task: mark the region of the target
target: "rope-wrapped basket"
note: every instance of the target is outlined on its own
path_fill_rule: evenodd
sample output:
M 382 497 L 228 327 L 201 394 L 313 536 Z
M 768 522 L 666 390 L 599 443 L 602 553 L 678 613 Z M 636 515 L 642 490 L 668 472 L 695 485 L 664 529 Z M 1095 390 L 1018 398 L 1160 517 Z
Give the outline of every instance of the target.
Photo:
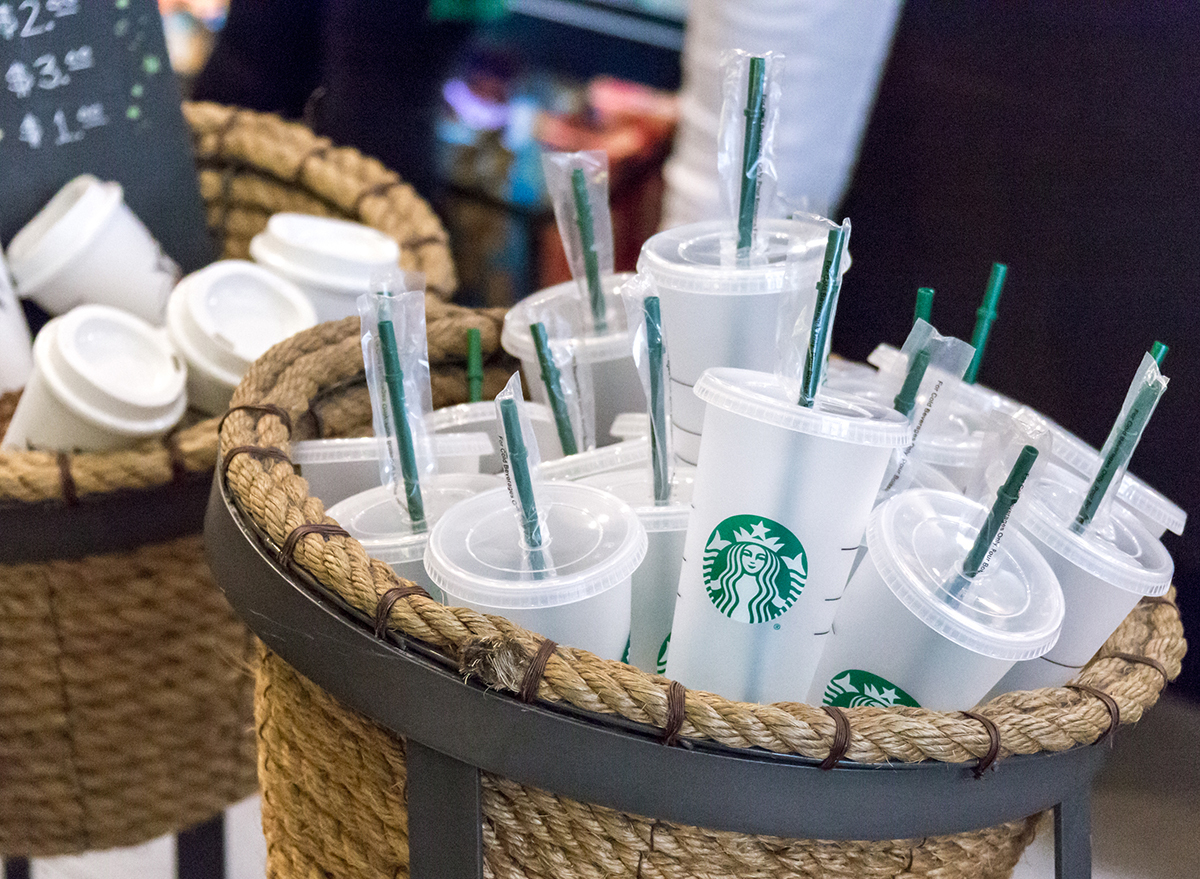
M 45 521 L 37 552 L 27 552 L 17 535 L 5 534 L 0 567 L 0 855 L 43 856 L 135 844 L 202 821 L 256 790 L 253 697 L 254 640 L 214 584 L 202 552 L 203 503 L 216 459 L 218 420 L 209 418 L 183 427 L 162 441 L 108 453 L 0 452 L 0 515 L 12 522 Z M 445 231 L 427 204 L 401 179 L 374 160 L 273 116 L 209 104 L 186 104 L 183 110 L 192 132 L 210 229 L 225 257 L 245 257 L 250 239 L 276 210 L 290 210 L 351 219 L 373 226 L 399 241 L 404 268 L 423 272 L 436 295 L 449 298 L 456 284 Z M 122 511 L 153 496 L 169 517 L 179 517 L 178 536 L 153 543 L 128 532 Z M 70 513 L 87 508 L 122 547 L 76 557 Z M 15 394 L 0 399 L 0 433 L 11 415 Z
M 1123 723 L 1136 722 L 1178 671 L 1186 646 L 1173 594 L 1139 604 L 1092 662 L 1068 687 L 1006 694 L 968 713 L 943 713 L 913 708 L 860 707 L 834 710 L 799 703 L 745 704 L 705 692 L 685 691 L 676 682 L 566 646 L 555 646 L 503 618 L 441 605 L 412 588 L 333 523 L 287 458 L 315 404 L 326 405 L 344 388 L 360 383 L 363 369 L 356 321 L 350 319 L 301 334 L 256 362 L 237 390 L 220 436 L 224 479 L 239 511 L 274 548 L 286 546 L 295 570 L 396 635 L 429 644 L 455 662 L 462 673 L 510 695 L 533 682 L 538 700 L 671 731 L 682 737 L 812 758 L 831 766 L 842 760 L 865 763 L 933 761 L 972 765 L 979 770 L 1012 755 L 1066 750 L 1097 743 Z M 1037 816 L 967 833 L 911 840 L 840 842 L 772 838 L 713 831 L 658 821 L 568 799 L 485 773 L 483 803 L 485 876 L 547 879 L 632 877 L 1007 876 L 1032 838 Z M 270 875 L 275 879 L 319 875 L 386 877 L 408 875 L 404 742 L 347 708 L 263 648 L 257 681 L 256 716 Z M 441 382 L 463 387 L 459 364 L 447 362 L 433 336 L 433 320 L 448 316 L 431 312 L 430 360 Z

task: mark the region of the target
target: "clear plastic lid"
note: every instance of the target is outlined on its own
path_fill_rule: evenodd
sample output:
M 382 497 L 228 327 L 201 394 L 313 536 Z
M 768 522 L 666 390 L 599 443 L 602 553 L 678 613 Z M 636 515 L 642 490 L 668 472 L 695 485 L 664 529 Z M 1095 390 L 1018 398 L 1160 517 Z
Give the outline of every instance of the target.
M 1018 523 L 1039 541 L 1082 570 L 1118 588 L 1145 596 L 1156 596 L 1167 592 L 1174 572 L 1173 561 L 1164 547 L 1131 512 L 1113 504 L 1106 520 L 1095 520 L 1081 535 L 1074 532 L 1070 526 L 1081 506 L 1089 483 L 1064 468 L 1051 464 L 1037 483 L 1026 486 L 1023 493 L 1027 502 Z
M 380 450 L 378 437 L 366 437 L 305 440 L 293 443 L 291 447 L 291 459 L 296 465 L 331 464 L 353 462 L 378 461 Z M 463 432 L 459 433 L 436 434 L 433 438 L 435 455 L 439 458 L 489 455 L 495 452 L 491 438 L 484 432 Z
M 629 469 L 650 462 L 650 437 L 642 436 L 549 461 L 544 461 L 538 465 L 538 473 L 543 479 L 572 481 L 599 474 Z
M 615 417 L 609 430 L 610 435 L 622 440 L 650 435 L 650 419 L 648 414 L 644 412 L 625 412 L 619 414 Z
M 435 432 L 460 430 L 465 427 L 475 427 L 489 424 L 493 429 L 497 423 L 496 405 L 493 400 L 475 402 L 459 404 L 434 410 L 426 416 L 428 428 Z M 527 414 L 531 421 L 539 421 L 554 425 L 553 414 L 547 405 L 538 402 L 524 401 L 522 405 L 522 414 Z
M 506 313 L 501 334 L 501 346 L 510 354 L 524 361 L 536 361 L 536 351 L 529 325 L 543 319 L 547 311 L 556 313 L 571 330 L 579 361 L 585 363 L 602 362 L 631 357 L 629 334 L 614 321 L 609 332 L 599 336 L 590 335 L 588 305 L 580 296 L 578 283 L 574 280 L 553 286 L 521 300 Z M 601 278 L 609 313 L 624 315 L 624 307 L 617 293 L 618 288 L 632 277 L 632 273 L 618 273 Z
M 896 411 L 863 398 L 822 389 L 813 408 L 806 408 L 786 396 L 784 389 L 774 374 L 731 368 L 713 368 L 704 372 L 695 387 L 695 395 L 706 403 L 764 423 L 815 436 L 821 436 L 857 444 L 901 449 L 910 442 L 911 433 L 908 420 Z
M 385 485 L 349 497 L 329 509 L 326 514 L 334 519 L 362 544 L 369 555 L 390 565 L 422 559 L 430 532 L 413 533 L 406 505 Z M 471 497 L 504 485 L 500 477 L 482 474 L 442 474 L 422 481 L 421 488 L 427 524 L 432 527 L 454 505 Z
M 985 518 L 986 508 L 959 495 L 924 488 L 900 493 L 874 509 L 866 531 L 871 558 L 882 579 L 901 603 L 925 624 L 949 640 L 969 650 L 997 659 L 1020 661 L 1043 655 L 1056 644 L 1066 609 L 1060 586 L 1048 563 L 1027 539 L 1017 533 L 1007 533 L 986 570 L 962 587 L 961 566 L 971 547 L 978 530 L 963 523 Z
M 612 493 L 630 505 L 638 516 L 647 532 L 679 531 L 686 530 L 691 510 L 691 500 L 696 470 L 694 466 L 676 465 L 671 488 L 671 504 L 655 505 L 653 473 L 649 470 L 642 468 L 597 475 L 584 478 L 580 482 Z
M 556 482 L 543 484 L 541 494 L 543 533 L 550 536 L 539 552 L 522 549 L 521 527 L 506 488 L 481 494 L 460 503 L 434 526 L 429 538 L 424 565 L 432 581 L 452 599 L 500 609 L 522 609 L 557 606 L 583 600 L 619 585 L 632 576 L 647 551 L 647 534 L 631 507 L 610 493 L 578 483 Z
M 304 283 L 355 293 L 365 292 L 373 274 L 399 265 L 400 251 L 397 242 L 375 228 L 347 220 L 284 212 L 271 215 L 265 230 L 251 240 L 250 251 L 255 261 L 279 271 Z
M 810 217 L 791 220 L 760 220 L 757 227 L 766 250 L 742 262 L 735 260 L 736 230 L 724 221 L 708 221 L 680 226 L 657 233 L 645 242 L 638 259 L 637 271 L 650 273 L 661 288 L 699 294 L 742 295 L 774 294 L 783 290 L 788 282 L 789 256 L 794 260 L 822 260 L 829 232 L 839 227 L 823 218 Z

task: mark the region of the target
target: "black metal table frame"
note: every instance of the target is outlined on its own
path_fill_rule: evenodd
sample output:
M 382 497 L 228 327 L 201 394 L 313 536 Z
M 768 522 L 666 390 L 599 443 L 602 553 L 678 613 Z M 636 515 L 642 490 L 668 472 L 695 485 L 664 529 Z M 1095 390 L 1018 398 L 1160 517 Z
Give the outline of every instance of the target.
M 206 518 L 205 536 L 212 573 L 231 603 L 268 648 L 344 704 L 406 740 L 410 879 L 479 879 L 483 874 L 481 770 L 571 798 L 639 815 L 717 830 L 806 839 L 884 840 L 972 831 L 1053 808 L 1057 879 L 1085 879 L 1091 875 L 1090 786 L 1108 750 L 1097 746 L 1006 758 L 977 780 L 970 764 L 841 764 L 825 772 L 811 759 L 686 740 L 671 748 L 660 743 L 661 731 L 616 718 L 545 705 L 531 705 L 464 679 L 447 659 L 418 642 L 394 634 L 376 639 L 366 618 L 314 583 L 300 584 L 296 575 L 281 568 L 260 533 L 243 519 L 218 476 L 214 481 Z

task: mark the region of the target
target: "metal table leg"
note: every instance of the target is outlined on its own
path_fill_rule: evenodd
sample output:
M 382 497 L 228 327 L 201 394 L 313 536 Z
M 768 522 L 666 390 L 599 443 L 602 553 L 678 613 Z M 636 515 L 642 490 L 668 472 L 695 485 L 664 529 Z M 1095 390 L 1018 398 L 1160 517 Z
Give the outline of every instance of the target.
M 481 879 L 483 872 L 480 772 L 477 768 L 453 759 L 420 744 L 410 738 L 406 742 L 410 879 Z
M 1091 861 L 1091 815 L 1089 786 L 1076 791 L 1054 807 L 1055 859 L 1055 869 L 1056 879 L 1090 879 L 1092 874 Z

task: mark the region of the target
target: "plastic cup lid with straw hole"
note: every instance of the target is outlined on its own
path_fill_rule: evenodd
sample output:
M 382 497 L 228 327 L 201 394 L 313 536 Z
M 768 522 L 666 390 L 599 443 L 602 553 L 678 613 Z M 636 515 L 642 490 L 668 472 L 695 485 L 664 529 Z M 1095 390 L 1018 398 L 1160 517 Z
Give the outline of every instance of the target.
M 647 532 L 679 531 L 687 528 L 691 510 L 691 499 L 694 486 L 696 467 L 677 465 L 671 485 L 671 503 L 657 506 L 654 496 L 654 480 L 651 472 L 644 468 L 599 474 L 582 479 L 580 483 L 602 489 L 616 496 L 631 506 Z
M 398 266 L 401 251 L 396 241 L 374 228 L 347 220 L 292 213 L 278 213 L 271 216 L 265 229 L 250 241 L 250 251 L 255 261 L 302 283 L 358 295 L 366 290 L 374 273 Z
M 294 442 L 291 447 L 291 459 L 294 464 L 331 464 L 349 462 L 378 461 L 380 454 L 380 439 L 373 437 L 317 439 Z M 486 433 L 478 432 L 435 434 L 432 439 L 436 458 L 442 458 L 490 455 L 495 451 L 492 441 Z
M 429 428 L 435 432 L 448 431 L 485 424 L 494 424 L 497 420 L 495 401 L 488 400 L 479 402 L 458 404 L 434 410 L 426 415 L 426 422 Z M 554 425 L 553 415 L 548 406 L 534 401 L 522 401 L 522 411 L 532 420 Z
M 871 561 L 894 596 L 922 622 L 955 644 L 980 654 L 1002 660 L 1022 661 L 1044 655 L 1057 641 L 1066 609 L 1060 586 L 1048 563 L 1028 540 L 1016 532 L 1007 532 L 986 570 L 975 576 L 964 590 L 953 589 L 979 529 L 966 523 L 986 517 L 987 508 L 958 494 L 917 488 L 897 495 L 874 509 L 865 534 Z
M 556 459 L 539 463 L 538 474 L 545 479 L 572 481 L 607 472 L 623 470 L 650 462 L 650 440 L 646 435 Z
M 584 363 L 602 362 L 630 357 L 628 332 L 621 327 L 618 315 L 624 315 L 623 307 L 617 296 L 617 289 L 632 277 L 632 273 L 618 273 L 600 278 L 609 311 L 608 332 L 598 336 L 589 334 L 590 308 L 587 302 L 580 299 L 578 283 L 573 280 L 549 287 L 520 301 L 506 313 L 501 334 L 501 345 L 505 351 L 523 361 L 536 362 L 535 346 L 530 330 L 531 324 L 543 319 L 547 312 L 554 313 L 569 326 L 579 362 Z M 551 324 L 546 327 L 552 334 L 555 327 Z

